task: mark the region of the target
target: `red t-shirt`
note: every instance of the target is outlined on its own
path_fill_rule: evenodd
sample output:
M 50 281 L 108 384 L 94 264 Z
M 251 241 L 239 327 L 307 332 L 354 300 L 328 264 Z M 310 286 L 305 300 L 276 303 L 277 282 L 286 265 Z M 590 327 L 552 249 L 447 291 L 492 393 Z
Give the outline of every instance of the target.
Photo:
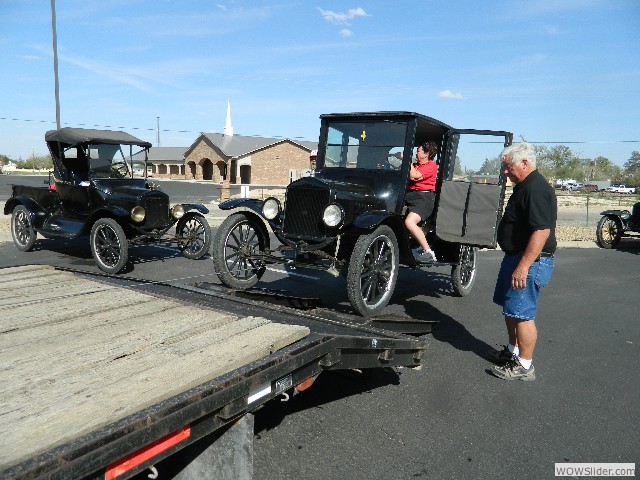
M 422 175 L 422 180 L 416 181 L 410 181 L 408 190 L 423 191 L 435 191 L 435 187 L 438 165 L 433 161 L 429 161 L 424 164 L 414 163 L 413 165 Z

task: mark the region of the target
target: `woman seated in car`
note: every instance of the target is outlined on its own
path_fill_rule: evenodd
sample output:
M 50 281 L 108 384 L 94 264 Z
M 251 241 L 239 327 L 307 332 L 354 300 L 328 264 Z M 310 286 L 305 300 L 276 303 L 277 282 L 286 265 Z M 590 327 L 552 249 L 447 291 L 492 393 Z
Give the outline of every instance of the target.
M 427 220 L 433 211 L 435 203 L 435 186 L 438 167 L 434 160 L 438 150 L 437 143 L 430 141 L 417 146 L 416 161 L 410 166 L 408 190 L 405 197 L 408 213 L 405 220 L 405 225 L 408 231 L 420 245 L 412 250 L 416 260 L 422 263 L 436 262 L 436 256 L 429 245 L 422 229 L 418 224 L 423 220 Z

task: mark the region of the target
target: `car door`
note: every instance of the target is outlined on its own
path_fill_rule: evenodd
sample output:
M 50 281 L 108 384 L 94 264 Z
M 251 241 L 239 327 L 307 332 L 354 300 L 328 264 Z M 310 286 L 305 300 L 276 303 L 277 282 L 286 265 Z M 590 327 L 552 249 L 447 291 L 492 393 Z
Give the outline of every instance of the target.
M 512 142 L 511 132 L 478 130 L 451 130 L 445 134 L 442 153 L 443 159 L 442 177 L 439 186 L 435 217 L 435 233 L 438 238 L 444 241 L 494 249 L 497 245 L 497 227 L 502 214 L 507 178 L 501 170 L 499 156 L 503 148 Z M 482 156 L 487 156 L 481 166 L 495 166 L 495 172 L 481 175 L 455 175 L 457 161 L 470 165 L 473 155 L 481 157 L 475 159 L 476 164 L 483 161 Z
M 70 217 L 82 217 L 87 216 L 91 212 L 90 193 L 91 184 L 88 177 L 88 160 L 82 148 L 73 147 L 65 151 L 63 161 L 65 168 L 65 173 L 64 178 L 56 182 L 56 188 L 61 204 L 64 215 Z

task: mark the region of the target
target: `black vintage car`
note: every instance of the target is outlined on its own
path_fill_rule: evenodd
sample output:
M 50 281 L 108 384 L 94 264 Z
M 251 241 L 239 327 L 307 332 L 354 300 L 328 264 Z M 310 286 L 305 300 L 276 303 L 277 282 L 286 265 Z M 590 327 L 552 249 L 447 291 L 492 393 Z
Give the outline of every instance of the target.
M 450 266 L 454 293 L 463 296 L 470 291 L 475 281 L 477 247 L 495 248 L 497 225 L 501 217 L 506 181 L 504 174 L 496 175 L 494 183 L 468 181 L 453 179 L 460 138 L 470 134 L 481 143 L 496 143 L 495 158 L 512 140 L 511 132 L 455 129 L 433 118 L 409 112 L 322 114 L 319 147 L 314 175 L 294 181 L 287 187 L 284 207 L 276 197 L 262 201 L 251 199 L 232 199 L 220 204 L 220 208 L 228 210 L 241 207 L 244 211 L 231 214 L 218 229 L 214 240 L 213 255 L 218 276 L 225 285 L 238 289 L 250 288 L 260 279 L 268 263 L 279 262 L 292 267 L 322 268 L 333 274 L 346 276 L 349 300 L 353 308 L 363 316 L 376 315 L 387 305 L 394 291 L 400 264 L 415 268 L 424 266 L 415 260 L 410 249 L 417 245 L 404 228 L 404 200 L 414 147 L 426 141 L 435 141 L 439 147 L 435 211 L 423 227 L 438 260 L 435 265 Z M 281 244 L 272 250 L 267 224 Z
M 54 167 L 49 180 L 49 187 L 32 187 L 13 185 L 12 195 L 5 205 L 4 214 L 12 214 L 11 227 L 13 241 L 19 250 L 28 251 L 33 248 L 38 233 L 47 238 L 54 237 L 73 238 L 88 235 L 93 256 L 100 269 L 109 273 L 119 273 L 127 263 L 129 243 L 135 244 L 147 242 L 175 241 L 186 258 L 197 259 L 208 253 L 211 241 L 211 230 L 203 214 L 209 210 L 201 204 L 177 204 L 170 207 L 169 196 L 146 178 L 146 160 L 151 144 L 123 132 L 74 128 L 62 128 L 46 133 L 45 138 L 53 160 Z M 144 178 L 133 178 L 134 158 L 144 157 Z M 168 236 L 167 232 L 175 225 L 175 235 Z
M 600 213 L 602 216 L 597 225 L 596 230 L 596 236 L 597 244 L 601 247 L 607 249 L 615 248 L 623 237 L 627 237 L 640 232 L 640 201 L 633 205 L 631 213 L 629 210 L 607 210 Z

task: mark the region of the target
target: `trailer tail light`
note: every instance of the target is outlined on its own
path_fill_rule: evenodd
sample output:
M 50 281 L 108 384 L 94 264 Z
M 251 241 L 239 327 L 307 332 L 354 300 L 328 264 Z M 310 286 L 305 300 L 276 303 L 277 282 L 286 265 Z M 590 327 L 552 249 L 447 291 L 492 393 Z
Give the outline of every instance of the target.
M 119 476 L 133 469 L 150 459 L 176 445 L 189 437 L 191 433 L 190 425 L 186 425 L 178 430 L 148 445 L 108 466 L 105 473 L 105 480 L 114 480 Z

